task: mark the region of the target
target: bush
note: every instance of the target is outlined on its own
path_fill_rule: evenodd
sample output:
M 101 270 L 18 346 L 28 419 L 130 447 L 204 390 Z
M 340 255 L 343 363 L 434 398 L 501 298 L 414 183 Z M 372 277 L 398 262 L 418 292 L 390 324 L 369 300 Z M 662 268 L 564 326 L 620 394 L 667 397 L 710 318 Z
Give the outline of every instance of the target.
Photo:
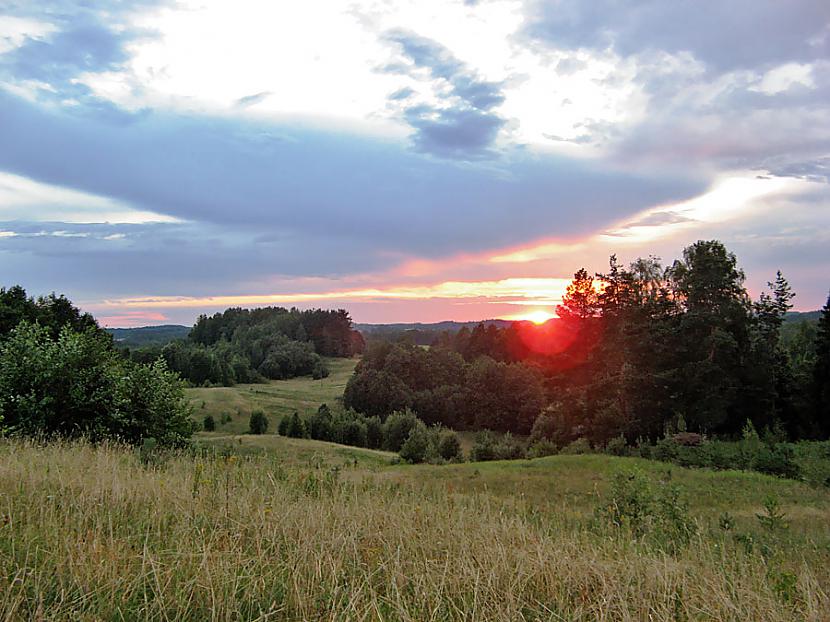
M 786 444 L 778 444 L 771 447 L 765 446 L 760 449 L 756 458 L 754 466 L 755 470 L 764 473 L 797 480 L 800 476 L 800 467 L 795 461 L 795 454 L 793 448 Z
M 264 413 L 260 410 L 256 410 L 251 413 L 249 423 L 249 433 L 252 434 L 257 435 L 266 434 L 269 424 L 268 420 Z
M 609 455 L 622 456 L 627 455 L 628 451 L 628 446 L 624 436 L 620 435 L 609 440 L 606 445 L 605 450 Z
M 488 430 L 484 430 L 477 433 L 474 438 L 474 443 L 470 453 L 470 459 L 475 462 L 484 461 L 489 461 L 498 459 L 496 449 L 497 440 L 495 434 Z
M 652 454 L 653 459 L 668 462 L 674 461 L 678 455 L 678 445 L 670 438 L 664 438 L 657 442 L 653 449 Z
M 578 455 L 591 453 L 592 449 L 588 439 L 581 437 L 573 441 L 563 448 L 560 453 L 565 454 Z
M 79 334 L 65 326 L 55 338 L 47 328 L 21 321 L 0 344 L 0 412 L 10 432 L 26 435 L 84 436 L 92 440 L 114 438 L 134 444 L 152 436 L 160 446 L 179 446 L 185 444 L 195 428 L 181 382 L 160 359 L 147 366 L 130 362 L 113 350 L 111 338 L 95 328 Z
M 216 427 L 215 421 L 212 415 L 209 414 L 204 417 L 203 422 L 203 429 L 206 431 L 215 431 Z
M 312 371 L 312 378 L 316 380 L 322 379 L 328 377 L 330 372 L 328 367 L 322 359 L 319 359 L 314 365 Z
M 461 459 L 462 455 L 461 447 L 459 439 L 457 435 L 453 430 L 441 429 L 437 435 L 437 443 L 436 452 L 439 457 L 447 461 L 455 461 Z
M 367 433 L 366 446 L 371 449 L 380 449 L 384 446 L 383 424 L 381 420 L 378 416 L 373 416 L 365 418 Z
M 473 447 L 470 453 L 470 460 L 476 461 L 503 460 L 525 458 L 525 450 L 522 444 L 509 433 L 500 436 L 489 430 L 485 430 L 476 434 Z
M 294 438 L 306 438 L 308 435 L 307 429 L 305 423 L 299 415 L 299 413 L 295 411 L 288 421 L 286 432 L 286 436 Z
M 538 440 L 530 446 L 527 452 L 527 458 L 539 458 L 558 454 L 558 448 L 551 441 L 545 440 Z
M 658 546 L 672 550 L 687 544 L 697 531 L 697 526 L 689 516 L 687 504 L 681 498 L 679 488 L 664 483 L 656 487 L 647 476 L 638 470 L 627 472 L 618 472 L 612 478 L 610 499 L 603 502 L 596 508 L 596 515 L 599 520 L 630 533 L 636 537 L 645 537 Z
M 383 428 L 384 444 L 389 451 L 399 452 L 412 429 L 418 424 L 419 420 L 410 410 L 394 412 L 386 419 Z
M 352 411 L 348 411 L 339 417 L 335 424 L 335 441 L 342 444 L 360 447 L 366 447 L 368 440 L 368 428 L 362 416 Z
M 277 429 L 278 434 L 282 436 L 288 436 L 288 429 L 290 422 L 290 416 L 285 416 L 281 418 L 281 419 Z
M 498 440 L 495 447 L 496 459 L 502 460 L 521 459 L 525 457 L 525 449 L 522 443 L 513 437 L 511 433 L 507 432 Z
M 318 440 L 331 441 L 334 439 L 333 418 L 330 409 L 326 404 L 322 404 L 315 413 L 308 419 L 308 432 L 311 439 Z
M 414 464 L 426 461 L 429 455 L 430 445 L 430 435 L 425 425 L 419 421 L 411 430 L 406 440 L 401 447 L 399 454 L 402 459 Z

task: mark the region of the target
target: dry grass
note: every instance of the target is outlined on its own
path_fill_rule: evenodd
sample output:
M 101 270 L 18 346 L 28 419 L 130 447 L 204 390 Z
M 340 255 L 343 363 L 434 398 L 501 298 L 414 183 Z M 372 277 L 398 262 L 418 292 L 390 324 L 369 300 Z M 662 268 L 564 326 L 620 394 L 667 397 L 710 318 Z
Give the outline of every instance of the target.
M 674 556 L 603 529 L 587 529 L 590 511 L 564 516 L 537 497 L 499 494 L 460 484 L 462 480 L 497 476 L 498 464 L 474 477 L 475 464 L 465 468 L 330 468 L 340 459 L 335 453 L 306 465 L 269 455 L 191 457 L 186 455 L 171 456 L 155 467 L 143 466 L 134 451 L 118 447 L 7 442 L 0 446 L 0 616 L 4 619 L 69 620 L 605 620 L 825 620 L 829 610 L 827 528 L 788 534 L 786 542 L 770 540 L 768 550 L 748 552 L 731 537 L 701 522 L 701 536 Z M 827 496 L 810 505 L 828 524 Z M 567 472 L 584 477 L 579 457 L 569 457 Z

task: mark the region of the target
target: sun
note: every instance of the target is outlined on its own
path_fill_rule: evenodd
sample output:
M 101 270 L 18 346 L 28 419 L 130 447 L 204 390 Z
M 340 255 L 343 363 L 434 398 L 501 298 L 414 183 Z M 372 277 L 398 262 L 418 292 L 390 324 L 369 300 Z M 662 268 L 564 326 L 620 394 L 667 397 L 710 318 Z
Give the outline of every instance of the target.
M 543 309 L 537 309 L 532 311 L 511 316 L 508 319 L 516 321 L 528 321 L 534 324 L 540 325 L 557 316 L 552 313 Z

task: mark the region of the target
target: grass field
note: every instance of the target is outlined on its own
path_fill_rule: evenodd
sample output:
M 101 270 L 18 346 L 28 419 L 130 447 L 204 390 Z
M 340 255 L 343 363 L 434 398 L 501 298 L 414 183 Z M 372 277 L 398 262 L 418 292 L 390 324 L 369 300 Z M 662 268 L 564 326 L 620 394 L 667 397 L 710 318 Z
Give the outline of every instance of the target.
M 275 419 L 296 410 L 306 414 L 341 394 L 354 361 L 334 361 L 332 377 L 322 382 L 302 379 L 239 387 L 188 390 L 198 418 L 229 412 L 233 420 L 213 433 L 200 433 L 192 451 L 148 455 L 126 446 L 0 441 L 0 620 L 381 620 L 412 621 L 488 620 L 648 620 L 821 621 L 830 619 L 830 489 L 754 473 L 692 470 L 648 460 L 597 455 L 562 455 L 539 459 L 437 466 L 396 464 L 395 454 L 272 435 L 244 435 L 250 410 L 259 407 Z M 643 473 L 657 490 L 676 485 L 684 502 L 668 508 L 695 526 L 682 541 L 608 521 L 614 476 L 634 470 Z M 780 503 L 773 526 L 765 519 L 764 503 L 771 497 Z
M 262 410 L 270 420 L 270 431 L 274 431 L 280 419 L 298 410 L 303 416 L 313 413 L 323 403 L 333 404 L 343 393 L 345 386 L 357 363 L 357 359 L 326 359 L 330 372 L 329 377 L 319 380 L 303 377 L 261 384 L 242 384 L 232 387 L 198 388 L 187 389 L 186 393 L 194 409 L 194 416 L 200 423 L 208 413 L 213 416 L 217 424 L 217 434 L 241 434 L 247 431 L 250 414 L 253 410 Z M 222 414 L 232 417 L 230 422 L 220 426 Z
M 634 534 L 594 521 L 594 509 L 607 498 L 611 474 L 634 465 L 662 478 L 663 464 L 604 456 L 559 456 L 530 461 L 444 466 L 384 465 L 383 455 L 357 450 L 358 466 L 329 444 L 299 440 L 273 447 L 279 451 L 224 456 L 217 452 L 160 456 L 144 465 L 138 451 L 120 447 L 16 442 L 0 443 L 0 615 L 3 619 L 64 620 L 826 620 L 830 605 L 830 492 L 755 474 L 672 469 L 672 480 L 681 486 L 699 530 L 687 545 L 669 552 Z M 768 493 L 779 496 L 789 526 L 770 533 L 756 518 Z M 719 525 L 718 516 L 727 509 L 735 518 L 728 532 Z

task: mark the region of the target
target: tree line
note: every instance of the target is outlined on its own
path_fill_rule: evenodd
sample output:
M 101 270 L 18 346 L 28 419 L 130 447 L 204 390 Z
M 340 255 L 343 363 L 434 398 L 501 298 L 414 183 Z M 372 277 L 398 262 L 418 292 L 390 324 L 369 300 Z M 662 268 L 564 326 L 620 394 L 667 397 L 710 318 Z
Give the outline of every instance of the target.
M 318 309 L 301 311 L 295 308 L 266 307 L 257 309 L 230 308 L 212 316 L 200 315 L 187 338 L 166 344 L 134 349 L 128 353 L 132 360 L 146 363 L 162 357 L 170 368 L 194 385 L 201 386 L 219 385 L 232 386 L 237 383 L 251 383 L 309 375 L 315 378 L 326 377 L 329 372 L 322 357 L 347 357 L 363 352 L 364 343 L 360 333 L 353 329 L 351 319 L 345 310 L 326 310 Z
M 348 384 L 343 402 L 361 413 L 380 416 L 409 407 L 422 419 L 460 429 L 486 429 L 525 434 L 532 432 L 562 447 L 582 437 L 598 446 L 620 436 L 633 443 L 638 438 L 656 440 L 671 431 L 683 430 L 721 437 L 738 437 L 748 421 L 759 430 L 775 430 L 792 439 L 828 437 L 830 429 L 830 298 L 815 327 L 784 331 L 784 321 L 795 294 L 780 271 L 756 301 L 750 299 L 736 257 L 717 241 L 700 241 L 684 249 L 682 257 L 665 267 L 657 257 L 641 258 L 624 267 L 612 256 L 606 273 L 591 275 L 583 269 L 576 272 L 553 321 L 539 327 L 519 322 L 504 328 L 484 326 L 439 336 L 428 350 L 406 343 L 372 343 Z

